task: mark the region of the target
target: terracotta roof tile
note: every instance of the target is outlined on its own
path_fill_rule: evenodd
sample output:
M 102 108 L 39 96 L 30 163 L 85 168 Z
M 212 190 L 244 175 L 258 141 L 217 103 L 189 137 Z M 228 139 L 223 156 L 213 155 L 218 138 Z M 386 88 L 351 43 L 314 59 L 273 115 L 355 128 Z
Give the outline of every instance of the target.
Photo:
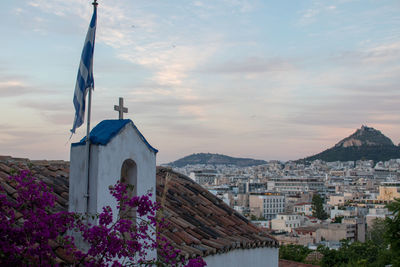
M 202 236 L 191 229 L 185 229 L 188 234 L 189 234 L 198 240 L 200 240 L 204 237 Z
M 196 257 L 198 255 L 202 255 L 200 254 L 204 252 L 203 251 L 199 249 L 192 246 L 182 245 L 177 248 L 180 249 L 183 255 L 185 255 L 187 259 L 188 257 L 192 258 Z
M 176 235 L 180 238 L 188 245 L 196 244 L 200 244 L 201 243 L 200 240 L 199 240 L 185 231 L 180 231 L 173 233 Z
M 213 213 L 208 208 L 201 204 L 200 204 L 196 206 L 196 208 L 200 214 L 201 213 L 203 215 L 205 215 L 207 217 L 211 215 Z
M 203 256 L 212 255 L 217 253 L 219 251 L 215 248 L 210 246 L 208 246 L 204 243 L 200 244 L 202 245 L 196 245 L 192 246 L 202 251 L 203 253 L 202 257 Z
M 0 178 L 5 179 L 9 176 L 9 174 L 5 172 L 1 171 L 0 172 Z
M 201 229 L 202 228 L 197 227 L 193 229 L 192 229 L 195 233 L 203 237 L 200 238 L 200 240 L 206 239 L 210 239 L 212 237 Z
M 0 163 L 0 169 L 4 170 L 4 172 L 9 173 L 11 172 L 11 168 L 4 164 L 5 163 Z
M 217 249 L 217 251 L 224 250 L 225 246 L 219 243 L 220 242 L 214 242 L 217 240 L 213 239 L 209 240 L 205 239 L 206 240 L 202 240 L 203 243 L 209 246 Z
M 170 221 L 175 224 L 180 226 L 186 230 L 189 228 L 194 228 L 195 226 L 182 219 L 181 218 L 172 216 L 172 217 L 169 218 L 169 222 Z
M 176 244 L 179 245 L 183 245 L 184 243 L 184 241 L 180 238 L 176 234 L 169 231 L 165 231 L 162 233 L 166 236 Z
M 7 193 L 7 194 L 12 195 L 16 192 L 16 190 L 5 182 L 6 181 L 1 181 L 1 183 L 0 183 L 3 188 L 4 188 Z

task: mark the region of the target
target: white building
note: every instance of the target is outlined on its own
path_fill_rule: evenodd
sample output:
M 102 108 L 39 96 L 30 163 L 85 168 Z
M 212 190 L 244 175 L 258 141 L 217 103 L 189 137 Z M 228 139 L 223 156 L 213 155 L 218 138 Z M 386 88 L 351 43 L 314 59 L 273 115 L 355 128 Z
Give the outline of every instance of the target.
M 302 214 L 308 216 L 312 216 L 312 203 L 306 202 L 301 202 L 303 203 L 298 203 L 294 204 L 294 205 L 293 209 L 294 213 Z
M 271 220 L 271 229 L 275 230 L 279 230 L 288 232 L 292 232 L 292 229 L 296 228 L 301 226 L 301 222 L 302 216 L 297 214 L 289 213 L 281 213 L 277 215 L 277 218 Z
M 272 178 L 268 181 L 267 186 L 268 184 L 268 190 L 270 190 L 289 194 L 290 195 L 295 195 L 300 194 L 303 192 L 315 191 L 316 192 L 324 192 L 325 190 L 324 177 L 282 177 L 280 178 Z
M 339 209 L 338 206 L 334 206 L 334 209 L 331 209 L 330 212 L 330 218 L 333 219 L 336 217 L 342 216 L 343 217 L 353 217 L 358 215 L 357 212 L 357 210 L 353 208 Z
M 285 196 L 279 193 L 269 192 L 265 193 L 251 193 L 249 197 L 249 202 L 250 212 L 258 217 L 262 217 L 267 220 L 274 219 L 278 213 L 284 212 L 285 208 Z
M 217 171 L 215 170 L 195 170 L 197 171 L 192 171 L 189 176 L 191 178 L 197 183 L 203 185 L 214 185 L 216 182 Z
M 131 120 L 104 120 L 97 125 L 90 133 L 90 160 L 89 181 L 87 181 L 86 155 L 86 142 L 82 138 L 82 142 L 71 144 L 70 163 L 69 190 L 69 211 L 80 213 L 98 214 L 102 212 L 103 207 L 110 206 L 113 212 L 113 220 L 116 221 L 119 213 L 118 204 L 114 197 L 109 192 L 109 187 L 116 184 L 119 181 L 123 183 L 133 185 L 134 190 L 133 195 L 144 195 L 149 192 L 152 192 L 151 200 L 155 202 L 156 178 L 156 154 L 158 151 L 150 145 L 136 127 Z M 80 247 L 87 246 L 77 238 Z M 151 251 L 150 257 L 156 257 L 156 251 Z M 132 218 L 137 217 L 133 213 Z

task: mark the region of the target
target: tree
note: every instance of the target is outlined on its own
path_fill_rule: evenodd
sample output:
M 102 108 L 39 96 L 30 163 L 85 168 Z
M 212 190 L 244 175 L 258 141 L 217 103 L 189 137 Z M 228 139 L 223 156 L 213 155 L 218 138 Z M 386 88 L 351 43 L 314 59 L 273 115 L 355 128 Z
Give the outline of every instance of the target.
M 386 226 L 385 220 L 381 218 L 377 218 L 372 221 L 372 224 L 367 233 L 367 239 L 371 241 L 375 244 L 381 247 L 387 247 L 387 243 L 385 238 Z
M 342 223 L 342 221 L 344 217 L 342 216 L 337 216 L 333 219 L 335 220 L 331 223 Z
M 326 212 L 324 211 L 323 206 L 324 201 L 323 201 L 322 197 L 318 194 L 314 194 L 312 200 L 312 215 L 317 218 L 321 220 L 324 220 L 328 218 L 328 216 Z
M 349 266 L 383 266 L 391 262 L 386 258 L 384 258 L 385 250 L 381 248 L 372 242 L 368 241 L 364 243 L 359 242 L 355 242 L 351 243 L 347 240 L 341 240 L 341 248 L 338 250 L 331 249 L 322 246 L 318 247 L 318 251 L 322 253 L 324 256 L 320 262 L 321 266 Z
M 158 220 L 156 216 L 158 205 L 150 200 L 150 195 L 128 197 L 129 186 L 119 183 L 110 188 L 110 192 L 118 202 L 122 213 L 133 207 L 139 216 L 137 224 L 121 215 L 117 220 L 113 222 L 113 214 L 110 206 L 103 207 L 103 212 L 95 216 L 98 221 L 98 225 L 89 225 L 87 216 L 68 212 L 50 212 L 55 205 L 56 197 L 47 185 L 31 176 L 29 171 L 24 171 L 19 174 L 8 178 L 16 190 L 16 199 L 10 199 L 4 186 L 0 183 L 0 266 L 58 266 L 57 256 L 53 248 L 62 247 L 71 258 L 69 264 L 79 266 L 135 266 L 141 265 L 174 266 L 180 265 L 186 262 L 178 257 L 179 251 L 173 248 L 156 230 L 166 226 L 163 220 Z M 81 251 L 75 246 L 72 236 L 66 235 L 67 231 L 77 231 L 89 245 L 88 251 Z M 196 267 L 202 267 L 207 264 L 200 258 L 189 259 L 185 266 Z M 158 249 L 160 259 L 148 259 L 145 254 L 152 249 Z
M 368 233 L 368 239 L 365 243 L 357 242 L 352 243 L 348 240 L 342 240 L 340 249 L 336 250 L 325 247 L 321 245 L 316 250 L 324 255 L 319 264 L 324 267 L 338 266 L 349 267 L 363 266 L 374 267 L 389 266 L 400 267 L 400 199 L 397 199 L 387 205 L 388 210 L 393 214 L 385 219 L 376 219 L 373 221 L 372 228 Z M 303 262 L 306 257 L 303 257 L 307 248 L 301 248 L 293 246 L 282 246 L 280 250 L 280 258 Z
M 388 242 L 390 245 L 390 250 L 392 253 L 394 266 L 400 266 L 400 199 L 395 199 L 395 200 L 387 205 L 388 210 L 392 213 L 392 215 L 388 217 L 386 217 L 385 222 L 386 228 L 385 237 Z
M 284 245 L 280 246 L 279 251 L 279 258 L 282 259 L 290 260 L 298 262 L 304 262 L 304 261 L 309 253 L 313 251 L 312 250 L 306 247 L 301 245 L 296 245 L 291 244 L 287 245 Z

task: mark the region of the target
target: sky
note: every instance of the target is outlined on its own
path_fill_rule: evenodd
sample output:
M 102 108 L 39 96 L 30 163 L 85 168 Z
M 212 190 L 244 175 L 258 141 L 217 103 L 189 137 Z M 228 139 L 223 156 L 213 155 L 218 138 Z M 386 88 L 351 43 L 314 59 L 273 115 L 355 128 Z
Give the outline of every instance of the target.
M 124 104 L 129 110 L 125 117 L 133 120 L 150 144 L 158 149 L 157 164 L 165 163 L 193 153 L 206 152 L 269 160 L 287 160 L 303 158 L 324 151 L 365 124 L 380 130 L 397 145 L 400 141 L 400 2 L 385 0 L 306 0 L 302 1 L 220 0 L 175 1 L 155 0 L 99 0 L 94 65 L 95 88 L 92 105 L 92 127 L 104 119 L 119 118 L 113 108 L 119 97 L 124 97 Z M 89 0 L 19 0 L 0 2 L 0 154 L 33 159 L 58 159 L 69 160 L 70 144 L 81 139 L 86 134 L 86 126 L 80 127 L 70 140 L 70 131 L 75 113 L 72 102 L 80 56 L 93 8 Z

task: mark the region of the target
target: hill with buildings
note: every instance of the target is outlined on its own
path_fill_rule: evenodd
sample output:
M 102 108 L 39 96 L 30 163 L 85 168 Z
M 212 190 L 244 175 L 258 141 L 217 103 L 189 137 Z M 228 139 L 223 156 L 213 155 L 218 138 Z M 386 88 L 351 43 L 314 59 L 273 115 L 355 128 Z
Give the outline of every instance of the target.
M 303 159 L 300 161 L 310 161 L 318 159 L 329 162 L 334 161 L 354 161 L 363 159 L 365 160 L 384 161 L 400 158 L 400 148 L 393 143 L 390 138 L 387 137 L 378 130 L 363 125 L 361 128 L 356 130 L 356 132 L 340 141 L 335 146 L 315 155 Z
M 267 162 L 263 160 L 257 160 L 249 158 L 237 158 L 224 155 L 220 154 L 204 153 L 196 153 L 184 157 L 173 162 L 166 164 L 166 165 L 179 168 L 188 165 L 202 164 L 215 165 L 235 165 L 239 167 L 245 167 L 266 164 Z

